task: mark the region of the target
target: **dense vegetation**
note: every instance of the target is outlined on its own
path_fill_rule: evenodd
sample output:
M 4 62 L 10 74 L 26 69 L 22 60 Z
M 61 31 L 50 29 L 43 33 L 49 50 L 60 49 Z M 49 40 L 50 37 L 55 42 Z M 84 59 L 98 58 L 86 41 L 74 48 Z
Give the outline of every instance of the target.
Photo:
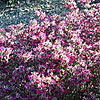
M 45 12 L 40 11 L 36 10 L 34 14 L 38 17 L 38 20 L 34 19 L 30 21 L 29 25 L 24 25 L 21 23 L 17 25 L 9 25 L 7 30 L 4 28 L 0 29 L 0 87 L 0 96 L 1 100 L 18 100 L 16 99 L 25 100 L 99 100 L 100 96 L 100 3 L 92 4 L 90 6 L 91 0 L 77 0 L 85 8 L 81 10 L 77 7 L 75 0 L 69 0 L 65 2 L 64 7 L 65 9 L 69 9 L 69 12 L 66 12 L 66 15 L 62 19 L 59 15 L 55 14 L 51 16 L 47 16 Z

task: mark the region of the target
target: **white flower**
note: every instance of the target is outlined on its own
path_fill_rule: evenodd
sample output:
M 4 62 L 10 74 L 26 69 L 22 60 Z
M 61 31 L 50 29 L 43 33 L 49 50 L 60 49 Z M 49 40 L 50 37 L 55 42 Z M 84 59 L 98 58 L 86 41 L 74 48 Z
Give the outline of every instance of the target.
M 52 46 L 52 49 L 56 50 L 54 49 L 56 49 L 56 45 L 54 43 Z
M 52 26 L 55 26 L 56 25 L 55 21 L 53 21 L 51 22 Z
M 59 34 L 64 35 L 64 33 L 62 29 L 57 30 L 59 31 Z
M 51 77 L 47 77 L 46 80 L 47 83 L 51 83 L 52 81 L 51 82 Z
M 44 40 L 47 38 L 45 33 L 41 33 L 41 37 L 43 41 Z
M 30 24 L 31 22 L 34 26 L 37 25 L 37 20 L 35 19 L 31 20 L 30 19 Z
M 4 57 L 5 57 L 5 58 L 8 63 L 9 55 L 11 54 L 12 50 L 12 48 L 7 48 L 1 47 L 3 48 L 0 48 L 1 53 L 0 51 L 1 56 L 0 54 L 1 58 Z
M 60 27 L 61 25 L 63 27 L 65 23 L 65 21 L 61 21 L 60 23 Z
M 50 49 L 52 47 L 52 43 L 48 40 L 47 41 L 43 43 L 45 49 Z
M 38 50 L 41 51 L 42 47 L 38 46 Z
M 7 32 L 5 33 L 8 38 L 10 38 L 11 35 L 12 34 Z
M 71 39 L 74 43 L 76 40 L 76 38 L 71 38 Z
M 20 23 L 16 25 L 18 29 L 20 29 L 24 27 L 24 24 L 22 23 Z
M 41 14 L 41 12 L 37 10 L 36 9 L 35 14 L 38 16 L 42 15 Z
M 26 52 L 26 53 L 21 56 L 26 59 L 25 62 L 32 57 L 32 51 L 30 52 Z
M 74 33 L 73 36 L 75 39 L 77 36 L 77 34 Z
M 31 37 L 34 41 L 35 40 L 37 39 L 37 35 L 36 37 L 35 35 Z
M 68 58 L 64 53 L 61 53 L 61 55 L 62 59 L 66 61 L 68 63 L 70 59 L 69 60 L 69 56 Z
M 59 80 L 59 78 L 56 74 L 53 78 L 57 81 Z
M 100 39 L 99 41 L 94 44 L 96 45 L 100 45 Z
M 87 45 L 87 48 L 91 48 L 92 46 L 91 45 Z
M 78 50 L 80 51 L 78 52 L 83 53 L 81 52 L 85 49 L 82 48 Z
M 48 35 L 49 39 L 52 39 L 53 35 L 50 34 Z
M 12 40 L 11 44 L 13 45 L 14 43 Z
M 56 51 L 53 56 L 55 59 L 59 59 L 59 55 Z
M 84 60 L 81 60 L 80 64 L 83 66 L 85 66 L 85 64 Z
M 92 6 L 89 4 L 85 4 L 84 7 L 89 8 Z
M 60 44 L 58 45 L 57 46 L 57 51 L 59 52 L 63 52 L 63 48 Z

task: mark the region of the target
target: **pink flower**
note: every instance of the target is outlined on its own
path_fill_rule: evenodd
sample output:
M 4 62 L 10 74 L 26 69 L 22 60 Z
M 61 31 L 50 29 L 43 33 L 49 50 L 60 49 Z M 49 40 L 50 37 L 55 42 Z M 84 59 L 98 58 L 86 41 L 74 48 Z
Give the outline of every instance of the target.
M 72 66 L 67 66 L 68 69 L 72 69 L 74 67 Z
M 60 71 L 60 69 L 58 68 L 56 68 L 56 71 Z
M 100 3 L 97 3 L 96 5 L 99 10 L 100 8 Z
M 13 27 L 15 26 L 9 25 L 8 28 L 12 31 L 14 31 L 15 28 Z
M 28 59 L 32 58 L 32 51 L 30 52 L 25 53 L 21 56 L 27 60 L 24 61 L 30 60 Z
M 5 30 L 5 28 L 0 28 L 0 32 L 6 31 Z

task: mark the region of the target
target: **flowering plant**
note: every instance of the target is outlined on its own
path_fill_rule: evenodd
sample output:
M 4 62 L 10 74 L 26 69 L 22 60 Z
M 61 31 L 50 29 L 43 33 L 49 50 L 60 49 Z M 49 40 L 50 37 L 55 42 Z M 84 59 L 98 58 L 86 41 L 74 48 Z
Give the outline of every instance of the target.
M 62 17 L 56 14 L 51 16 L 48 16 L 44 13 L 40 11 L 36 11 L 35 14 L 40 18 L 37 20 L 41 20 L 41 24 L 38 24 L 38 21 L 34 19 L 30 21 L 30 24 L 26 26 L 21 23 L 17 25 L 12 26 L 8 26 L 9 31 L 7 33 L 4 28 L 0 30 L 0 67 L 2 75 L 2 80 L 7 79 L 2 83 L 1 81 L 2 87 L 0 97 L 3 99 L 9 98 L 12 100 L 18 98 L 22 100 L 24 99 L 35 100 L 56 100 L 54 99 L 60 100 L 73 99 L 91 100 L 91 98 L 95 100 L 99 98 L 100 78 L 99 80 L 100 74 L 99 72 L 100 68 L 100 25 L 100 15 L 99 17 L 100 9 L 94 4 L 95 8 L 91 5 L 90 10 L 85 10 L 80 11 L 76 4 L 74 0 L 66 1 L 65 7 L 69 7 L 70 12 L 66 12 L 66 16 Z M 14 91 L 14 93 L 10 94 L 11 91 Z

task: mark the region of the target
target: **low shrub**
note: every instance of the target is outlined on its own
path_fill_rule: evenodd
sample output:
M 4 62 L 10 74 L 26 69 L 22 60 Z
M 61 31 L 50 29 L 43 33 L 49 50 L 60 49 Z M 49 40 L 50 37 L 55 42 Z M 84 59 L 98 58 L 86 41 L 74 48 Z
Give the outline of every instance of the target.
M 91 99 L 95 100 L 99 98 L 100 81 L 99 77 L 100 77 L 100 39 L 100 15 L 99 17 L 100 10 L 98 4 L 91 5 L 89 9 L 85 9 L 80 11 L 73 0 L 73 3 L 71 0 L 70 2 L 66 1 L 65 8 L 70 9 L 70 12 L 66 12 L 66 16 L 62 18 L 56 14 L 51 16 L 47 16 L 46 13 L 39 11 L 34 11 L 39 20 L 31 20 L 29 25 L 23 25 L 22 23 L 13 26 L 9 25 L 7 30 L 4 28 L 0 29 L 0 75 L 1 79 L 0 82 L 1 86 L 0 93 L 1 91 L 0 98 L 5 99 L 14 100 L 19 99 L 24 100 L 22 99 L 35 100 L 91 100 Z M 42 22 L 39 25 L 38 21 Z

